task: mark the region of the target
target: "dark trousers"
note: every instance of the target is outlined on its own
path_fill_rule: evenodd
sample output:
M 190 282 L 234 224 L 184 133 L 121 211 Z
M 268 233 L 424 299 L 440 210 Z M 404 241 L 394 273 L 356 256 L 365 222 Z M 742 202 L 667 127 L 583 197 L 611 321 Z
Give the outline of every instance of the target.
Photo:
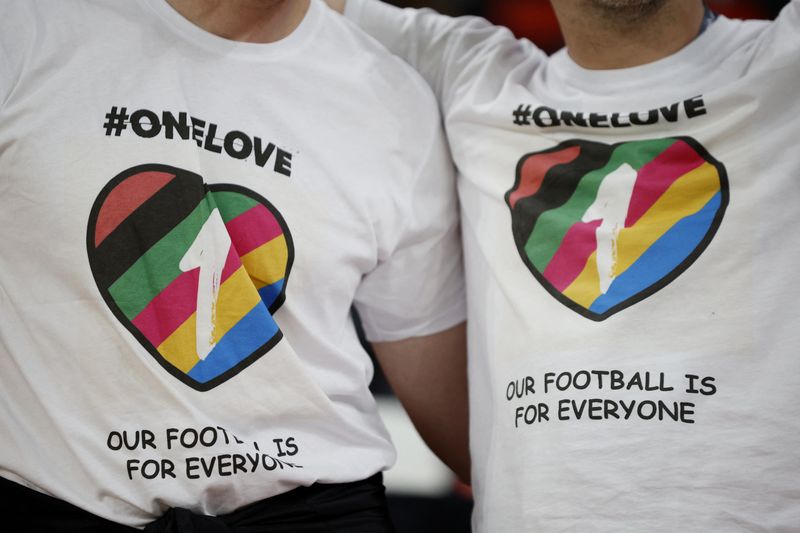
M 340 484 L 315 484 L 309 487 L 300 487 L 286 493 L 250 504 L 228 514 L 215 517 L 194 514 L 186 509 L 174 508 L 144 529 L 149 533 L 395 533 L 389 519 L 381 473 L 364 480 Z M 111 522 L 58 499 L 43 494 L 0 477 L 0 504 L 4 509 L 5 523 L 20 523 L 16 531 L 38 533 L 132 533 L 140 530 Z

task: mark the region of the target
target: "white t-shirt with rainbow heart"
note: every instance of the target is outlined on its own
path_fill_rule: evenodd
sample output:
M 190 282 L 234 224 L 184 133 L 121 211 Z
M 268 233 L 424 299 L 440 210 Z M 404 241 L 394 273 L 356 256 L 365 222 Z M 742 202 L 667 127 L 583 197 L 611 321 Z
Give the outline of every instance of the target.
M 455 182 L 433 96 L 419 76 L 352 25 L 314 0 L 299 27 L 283 40 L 265 45 L 227 41 L 193 26 L 162 0 L 55 2 L 4 2 L 0 10 L 0 411 L 0 475 L 120 523 L 140 527 L 175 506 L 214 516 L 305 484 L 359 481 L 392 465 L 395 453 L 368 388 L 374 368 L 358 337 L 350 309 L 355 301 L 369 340 L 390 341 L 439 332 L 463 321 L 465 313 Z
M 797 531 L 800 526 L 800 327 L 798 204 L 800 195 L 800 1 L 792 0 L 775 22 L 718 19 L 684 49 L 660 61 L 630 69 L 603 71 L 583 70 L 563 49 L 549 58 L 532 44 L 477 18 L 451 19 L 430 11 L 400 10 L 372 0 L 348 0 L 346 15 L 421 72 L 439 97 L 459 180 L 468 292 L 473 476 L 476 502 L 473 524 L 480 533 L 589 531 L 620 532 Z

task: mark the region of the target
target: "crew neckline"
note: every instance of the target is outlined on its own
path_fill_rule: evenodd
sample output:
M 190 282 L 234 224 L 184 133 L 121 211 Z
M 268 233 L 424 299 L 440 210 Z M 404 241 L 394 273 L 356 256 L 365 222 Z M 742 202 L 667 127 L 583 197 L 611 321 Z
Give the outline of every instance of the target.
M 224 38 L 207 31 L 187 19 L 177 11 L 165 0 L 141 0 L 182 39 L 213 53 L 241 58 L 247 60 L 261 60 L 270 59 L 296 52 L 306 44 L 313 36 L 322 19 L 322 10 L 318 0 L 310 0 L 308 9 L 297 27 L 287 36 L 277 41 L 269 43 L 256 43 L 236 41 Z
M 618 69 L 589 69 L 581 66 L 572 59 L 564 47 L 551 57 L 550 65 L 562 82 L 591 94 L 599 96 L 610 94 L 619 95 L 621 90 L 642 85 L 654 86 L 652 84 L 668 83 L 672 86 L 696 79 L 698 75 L 708 71 L 710 65 L 714 65 L 722 60 L 725 48 L 713 46 L 724 34 L 730 21 L 722 16 L 718 16 L 707 29 L 684 47 L 667 57 L 645 64 L 633 67 Z

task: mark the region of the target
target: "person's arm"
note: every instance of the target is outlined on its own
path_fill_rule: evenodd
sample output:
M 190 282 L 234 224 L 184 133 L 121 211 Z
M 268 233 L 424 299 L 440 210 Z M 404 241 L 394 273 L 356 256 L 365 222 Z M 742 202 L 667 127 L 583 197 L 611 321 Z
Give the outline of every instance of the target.
M 455 18 L 439 14 L 430 9 L 401 9 L 376 0 L 326 0 L 331 7 L 338 10 L 392 52 L 406 61 L 422 75 L 433 89 L 440 103 L 446 111 L 459 92 L 477 81 L 496 80 L 501 83 L 510 67 L 519 65 L 527 61 L 542 61 L 546 56 L 528 40 L 517 40 L 508 29 L 492 25 L 482 18 L 466 16 Z
M 366 338 L 374 347 L 378 360 L 395 392 L 421 435 L 443 461 L 461 476 L 468 477 L 466 415 L 467 411 L 464 326 L 466 305 L 458 207 L 454 169 L 449 156 L 436 103 L 422 80 L 406 66 L 396 62 L 402 68 L 385 99 L 391 103 L 396 120 L 392 127 L 394 141 L 383 182 L 387 201 L 373 227 L 377 262 L 364 274 L 354 296 L 354 303 Z
M 441 459 L 466 483 L 470 483 L 470 461 L 468 439 L 468 404 L 466 358 L 466 329 L 464 323 L 439 333 L 393 342 L 380 342 L 372 344 L 375 354 L 390 385 L 411 419 L 420 435 L 433 452 Z
M 779 15 L 776 20 L 775 41 L 781 43 L 787 51 L 787 57 L 789 57 L 789 62 L 797 65 L 800 61 L 800 57 L 797 53 L 800 48 L 800 0 L 792 0 L 789 4 L 785 6 Z
M 786 69 L 800 69 L 800 0 L 793 0 L 785 6 L 775 21 L 771 23 L 758 44 L 755 53 L 755 64 L 769 64 L 771 68 Z

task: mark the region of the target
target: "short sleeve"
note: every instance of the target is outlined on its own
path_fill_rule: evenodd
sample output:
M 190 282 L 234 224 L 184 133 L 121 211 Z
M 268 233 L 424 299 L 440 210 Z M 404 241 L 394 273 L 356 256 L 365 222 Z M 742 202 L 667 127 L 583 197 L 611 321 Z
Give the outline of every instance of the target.
M 360 316 L 367 339 L 371 341 L 392 341 L 437 333 L 464 321 L 466 317 L 466 308 L 457 197 L 454 171 L 439 122 L 438 114 L 431 98 L 430 112 L 421 115 L 425 120 L 414 120 L 415 127 L 405 137 L 405 146 L 417 148 L 405 156 L 415 161 L 413 176 L 409 176 L 398 199 L 401 224 L 393 233 L 391 250 L 380 260 L 375 268 L 364 276 L 355 296 L 355 306 Z

